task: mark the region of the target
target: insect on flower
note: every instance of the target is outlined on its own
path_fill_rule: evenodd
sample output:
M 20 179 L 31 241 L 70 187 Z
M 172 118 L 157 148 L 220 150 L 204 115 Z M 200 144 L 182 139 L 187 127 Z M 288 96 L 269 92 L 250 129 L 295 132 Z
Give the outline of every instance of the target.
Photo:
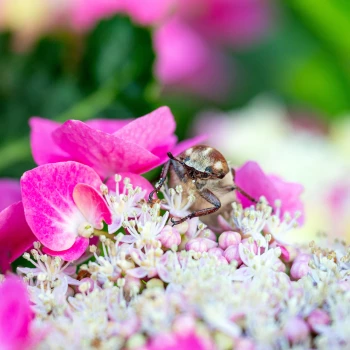
M 192 213 L 178 220 L 171 219 L 173 226 L 181 223 L 188 219 L 213 214 L 218 214 L 234 201 L 233 191 L 236 190 L 253 202 L 258 203 L 255 199 L 234 184 L 235 174 L 235 170 L 229 168 L 227 161 L 219 151 L 211 147 L 203 145 L 199 145 L 190 148 L 183 152 L 176 158 L 169 152 L 167 153 L 170 159 L 163 167 L 160 178 L 153 191 L 150 193 L 148 203 L 154 203 L 153 197 L 154 193 L 158 192 L 166 180 L 168 172 L 170 171 L 170 183 L 172 187 L 181 184 L 185 193 L 194 193 L 199 195 L 191 207 Z M 209 202 L 212 206 L 208 207 Z

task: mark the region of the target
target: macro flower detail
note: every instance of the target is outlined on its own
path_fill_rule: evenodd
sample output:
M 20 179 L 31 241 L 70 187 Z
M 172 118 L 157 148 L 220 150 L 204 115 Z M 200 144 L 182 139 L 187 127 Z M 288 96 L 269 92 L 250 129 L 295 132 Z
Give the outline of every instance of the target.
M 197 137 L 177 144 L 177 139 L 174 134 L 175 128 L 175 120 L 168 107 L 161 107 L 145 116 L 134 120 L 94 120 L 84 123 L 77 120 L 69 120 L 62 125 L 38 117 L 30 119 L 31 131 L 31 145 L 34 159 L 40 165 L 49 162 L 57 162 L 69 160 L 76 161 L 91 167 L 104 179 L 117 173 L 126 172 L 137 174 L 144 173 L 167 161 L 167 152 L 171 151 L 175 156 L 189 147 L 201 141 L 204 137 Z
M 89 243 L 89 238 L 93 235 L 94 229 L 101 230 L 104 222 L 111 224 L 111 214 L 105 201 L 99 193 L 102 183 L 96 172 L 87 166 L 74 162 L 63 162 L 65 163 L 46 164 L 25 173 L 21 179 L 21 184 L 25 216 L 29 226 L 37 238 L 51 254 L 59 255 L 66 260 L 75 260 L 83 254 Z
M 236 171 L 235 181 L 237 185 L 254 198 L 258 199 L 262 196 L 264 196 L 269 204 L 276 210 L 276 201 L 280 204 L 279 211 L 281 218 L 287 212 L 292 215 L 299 211 L 298 223 L 302 225 L 303 221 L 304 206 L 300 198 L 303 191 L 303 186 L 296 183 L 287 182 L 274 175 L 266 175 L 257 163 L 250 160 L 237 170 Z M 252 205 L 252 202 L 240 193 L 237 193 L 237 196 L 244 208 Z
M 108 233 L 114 233 L 122 226 L 123 222 L 129 218 L 133 218 L 138 217 L 141 213 L 141 208 L 140 204 L 141 200 L 148 197 L 149 193 L 153 190 L 153 186 L 143 177 L 132 173 L 121 173 L 123 174 L 118 174 L 108 180 L 106 185 L 102 185 L 102 191 L 112 215 L 112 224 L 108 226 Z M 134 189 L 133 185 L 136 186 Z

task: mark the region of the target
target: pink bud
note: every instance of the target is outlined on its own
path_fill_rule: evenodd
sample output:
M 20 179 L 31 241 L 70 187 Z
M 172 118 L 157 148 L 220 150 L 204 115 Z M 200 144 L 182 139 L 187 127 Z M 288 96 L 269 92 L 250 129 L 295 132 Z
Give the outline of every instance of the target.
M 224 252 L 224 250 L 218 247 L 215 247 L 208 250 L 209 255 L 213 255 L 219 257 L 219 256 L 223 256 Z
M 242 261 L 239 254 L 239 245 L 232 245 L 227 248 L 224 253 L 224 256 L 229 263 L 230 263 L 234 260 L 236 260 L 238 265 L 238 266 L 242 264 Z
M 235 345 L 234 349 L 237 350 L 253 350 L 256 348 L 254 342 L 251 340 L 247 338 L 238 338 L 235 343 Z
M 219 263 L 223 264 L 228 265 L 228 263 L 227 259 L 223 256 L 218 256 L 217 258 Z
M 138 278 L 126 274 L 124 278 L 125 278 L 125 284 L 123 288 L 126 293 L 129 294 L 133 289 L 135 290 L 139 290 L 141 287 L 141 280 Z
M 209 229 L 205 229 L 201 231 L 197 237 L 200 237 L 209 239 L 216 242 L 217 236 L 216 238 L 216 234 L 211 230 Z
M 237 244 L 241 243 L 241 237 L 239 233 L 232 231 L 224 231 L 219 237 L 219 245 L 222 249 L 226 250 L 225 249 L 232 245 L 239 245 Z
M 314 332 L 317 332 L 317 326 L 320 325 L 328 325 L 330 322 L 331 321 L 329 316 L 324 310 L 320 309 L 314 309 L 310 314 L 307 321 L 309 325 Z
M 185 247 L 187 251 L 192 250 L 196 252 L 207 252 L 209 248 L 208 248 L 204 238 L 194 238 L 196 239 L 191 239 L 191 240 L 187 242 Z
M 254 243 L 249 243 L 250 238 L 246 238 L 242 240 L 242 242 L 243 246 L 247 248 L 248 250 L 252 252 L 256 255 L 258 250 L 258 249 L 257 245 L 255 241 L 252 242 Z
M 310 270 L 310 268 L 308 264 L 311 257 L 309 255 L 303 254 L 297 257 L 294 261 L 290 271 L 291 277 L 295 280 L 297 280 L 308 274 Z
M 296 343 L 301 342 L 306 340 L 309 334 L 309 329 L 308 325 L 304 320 L 299 317 L 294 317 L 287 321 L 286 326 L 285 324 L 284 331 L 286 336 L 291 343 Z
M 168 225 L 166 225 L 162 230 L 159 236 L 159 241 L 162 243 L 163 247 L 170 249 L 174 246 L 178 246 L 181 242 L 181 238 L 180 234 L 176 228 Z

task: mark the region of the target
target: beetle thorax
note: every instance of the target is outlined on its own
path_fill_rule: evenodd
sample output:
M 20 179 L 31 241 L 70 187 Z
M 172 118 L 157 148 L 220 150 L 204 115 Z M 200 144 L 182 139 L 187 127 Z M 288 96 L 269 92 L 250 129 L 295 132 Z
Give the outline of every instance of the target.
M 228 173 L 229 169 L 227 162 L 223 156 L 220 152 L 213 148 L 208 146 L 201 145 L 190 148 L 179 155 L 179 159 L 184 162 L 185 165 L 201 173 L 206 174 L 213 177 L 222 178 Z

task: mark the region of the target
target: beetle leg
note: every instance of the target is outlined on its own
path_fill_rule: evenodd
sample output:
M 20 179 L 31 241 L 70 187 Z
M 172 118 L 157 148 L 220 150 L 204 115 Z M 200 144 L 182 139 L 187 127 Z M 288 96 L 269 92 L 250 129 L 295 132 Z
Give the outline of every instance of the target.
M 252 202 L 256 204 L 258 201 L 239 187 L 235 185 L 233 185 L 231 191 L 236 190 Z M 235 179 L 236 173 L 234 168 L 231 168 L 231 172 L 233 177 L 233 182 Z
M 172 226 L 179 224 L 185 221 L 185 220 L 193 218 L 211 214 L 217 211 L 221 207 L 221 203 L 219 199 L 209 190 L 205 189 L 199 192 L 198 192 L 202 198 L 203 198 L 210 203 L 214 205 L 214 207 L 203 209 L 193 212 L 185 217 L 181 218 L 181 219 L 176 221 L 172 218 L 171 217 Z
M 156 185 L 155 184 L 155 189 L 149 194 L 148 203 L 152 203 L 153 201 L 153 195 L 158 192 L 164 183 L 167 177 L 171 163 L 170 159 L 169 161 L 166 162 L 162 169 L 160 178 Z

